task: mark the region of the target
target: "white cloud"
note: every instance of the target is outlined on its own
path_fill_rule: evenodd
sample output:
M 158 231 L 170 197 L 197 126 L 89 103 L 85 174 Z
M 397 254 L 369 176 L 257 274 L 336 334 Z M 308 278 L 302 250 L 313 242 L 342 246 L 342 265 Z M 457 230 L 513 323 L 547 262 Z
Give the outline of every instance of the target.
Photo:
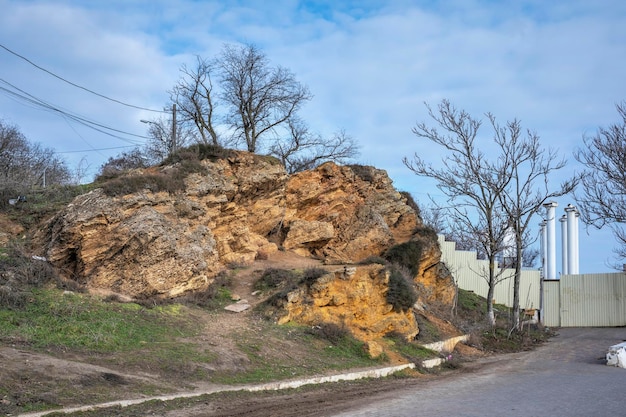
M 0 43 L 76 83 L 125 102 L 158 109 L 165 105 L 182 63 L 192 64 L 194 53 L 208 58 L 217 54 L 224 42 L 253 42 L 265 51 L 273 63 L 291 69 L 311 90 L 315 98 L 302 111 L 310 126 L 328 136 L 342 127 L 363 145 L 360 161 L 388 170 L 398 187 L 416 193 L 437 192 L 428 182 L 413 176 L 399 161 L 416 151 L 438 160 L 441 153 L 411 134 L 411 127 L 418 121 L 428 121 L 425 101 L 434 106 L 444 97 L 477 117 L 491 111 L 501 122 L 518 117 L 525 127 L 536 130 L 548 146 L 559 148 L 566 156 L 582 143 L 581 136 L 616 120 L 615 104 L 626 98 L 626 83 L 622 74 L 626 57 L 626 3 L 617 0 L 585 1 L 542 1 L 496 2 L 484 0 L 447 2 L 385 1 L 324 2 L 243 0 L 235 2 L 177 0 L 105 1 L 32 1 L 0 0 Z M 41 98 L 102 123 L 142 135 L 146 128 L 137 121 L 151 115 L 114 104 L 64 84 L 0 49 L 0 77 Z M 60 150 L 121 146 L 125 143 L 68 123 L 59 117 L 26 107 L 0 94 L 0 117 L 18 124 L 26 136 Z M 117 150 L 67 156 L 75 163 L 85 154 L 96 168 Z

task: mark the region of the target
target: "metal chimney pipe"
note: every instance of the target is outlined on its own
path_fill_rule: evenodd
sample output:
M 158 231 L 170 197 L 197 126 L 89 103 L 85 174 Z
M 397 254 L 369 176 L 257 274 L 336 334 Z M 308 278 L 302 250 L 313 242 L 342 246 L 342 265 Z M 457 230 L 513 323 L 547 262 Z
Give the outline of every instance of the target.
M 562 251 L 562 274 L 565 275 L 569 274 L 568 251 L 568 239 L 567 220 L 567 216 L 563 215 L 559 220 L 561 223 L 561 239 L 562 243 L 561 247 Z
M 572 274 L 580 274 L 579 267 L 579 222 L 580 212 L 576 209 L 574 221 L 574 229 L 575 233 L 574 242 L 575 260 L 574 265 L 574 271 L 571 271 Z
M 546 266 L 547 259 L 547 230 L 546 226 L 547 224 L 545 220 L 540 223 L 541 239 L 541 256 L 542 268 L 541 275 L 542 279 L 546 279 L 546 275 L 547 265 Z
M 567 231 L 569 238 L 567 242 L 568 270 L 570 274 L 578 274 L 577 248 L 578 244 L 577 239 L 577 233 L 576 229 L 577 223 L 577 217 L 576 219 L 577 209 L 572 204 L 568 204 L 565 210 L 567 218 Z
M 547 219 L 546 217 L 547 225 L 547 264 L 546 279 L 557 279 L 556 270 L 556 227 L 555 208 L 559 205 L 553 201 L 544 204 L 547 210 Z

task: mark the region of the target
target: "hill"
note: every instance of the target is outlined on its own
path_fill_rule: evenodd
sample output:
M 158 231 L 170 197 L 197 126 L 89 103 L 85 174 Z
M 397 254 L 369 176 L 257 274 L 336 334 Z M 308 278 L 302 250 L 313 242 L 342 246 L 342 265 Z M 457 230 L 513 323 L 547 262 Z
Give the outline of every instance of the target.
M 413 362 L 439 355 L 419 345 L 481 327 L 476 298 L 466 293 L 459 300 L 460 314 L 452 315 L 456 294 L 451 276 L 441 261 L 436 236 L 424 226 L 411 200 L 394 189 L 385 172 L 372 167 L 327 165 L 289 177 L 274 159 L 242 152 L 222 151 L 188 157 L 158 167 L 121 173 L 90 186 L 65 205 L 54 200 L 39 206 L 32 197 L 20 207 L 9 208 L 8 214 L 23 221 L 21 226 L 3 215 L 2 228 L 7 237 L 1 261 L 0 306 L 3 377 L 0 386 L 1 407 L 10 412 L 200 389 L 221 384 L 266 381 L 398 363 Z M 239 313 L 223 310 L 228 304 L 250 306 Z

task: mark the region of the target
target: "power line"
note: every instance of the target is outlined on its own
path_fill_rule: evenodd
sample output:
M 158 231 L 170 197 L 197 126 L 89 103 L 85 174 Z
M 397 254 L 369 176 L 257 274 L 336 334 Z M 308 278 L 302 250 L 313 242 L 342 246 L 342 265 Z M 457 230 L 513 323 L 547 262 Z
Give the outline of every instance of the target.
M 8 52 L 21 59 L 40 70 L 60 80 L 77 88 L 81 89 L 97 96 L 116 103 L 129 107 L 142 110 L 153 112 L 162 113 L 167 113 L 162 110 L 156 110 L 134 105 L 126 103 L 116 99 L 114 99 L 72 82 L 42 67 L 36 64 L 27 58 L 23 56 L 1 44 L 0 43 L 0 47 Z
M 138 141 L 122 137 L 112 132 L 119 133 L 143 139 L 149 139 L 148 137 L 116 129 L 69 112 L 61 109 L 36 97 L 1 78 L 0 77 L 0 82 L 12 88 L 12 90 L 8 88 L 0 86 L 0 91 L 4 91 L 8 95 L 21 100 L 27 103 L 32 104 L 45 110 L 60 114 L 62 116 L 73 120 L 78 123 L 107 135 L 111 136 L 135 145 L 140 143 Z
M 78 153 L 91 152 L 102 151 L 120 149 L 136 147 L 133 145 L 126 145 L 128 146 L 110 147 L 106 148 L 88 149 L 84 150 L 64 151 L 54 151 L 55 154 L 61 154 Z

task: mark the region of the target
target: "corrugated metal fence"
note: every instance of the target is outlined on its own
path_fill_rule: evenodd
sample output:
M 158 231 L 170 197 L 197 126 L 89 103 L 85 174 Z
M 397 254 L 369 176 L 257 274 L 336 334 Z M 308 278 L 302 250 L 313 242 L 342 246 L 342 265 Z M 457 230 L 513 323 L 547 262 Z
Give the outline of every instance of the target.
M 605 327 L 626 326 L 626 273 L 605 273 L 598 274 L 562 275 L 558 281 L 544 281 L 544 314 L 543 323 L 548 326 L 573 327 Z
M 543 281 L 543 303 L 541 317 L 543 324 L 553 327 L 603 327 L 626 326 L 626 273 L 606 273 L 596 274 L 562 275 L 559 280 Z M 460 288 L 470 290 L 483 297 L 487 296 L 488 286 L 486 278 L 488 273 L 488 261 L 476 259 L 476 252 L 455 250 L 455 242 L 446 242 L 444 237 L 440 234 L 439 241 L 442 252 L 442 261 L 447 265 Z M 540 270 L 523 270 L 520 285 L 520 308 L 540 308 L 541 288 L 542 284 Z M 512 307 L 513 302 L 513 270 L 496 268 L 496 272 L 501 274 L 502 281 L 495 286 L 494 302 Z
M 481 296 L 486 298 L 488 290 L 488 261 L 477 259 L 475 251 L 456 251 L 454 242 L 445 241 L 445 237 L 439 234 L 439 242 L 442 252 L 442 261 L 447 265 L 460 288 L 472 291 Z M 536 270 L 523 270 L 520 283 L 520 307 L 539 309 L 540 305 L 540 272 Z M 494 298 L 496 303 L 503 304 L 511 307 L 513 303 L 513 269 L 501 269 L 496 267 L 496 273 L 501 281 L 495 286 Z

